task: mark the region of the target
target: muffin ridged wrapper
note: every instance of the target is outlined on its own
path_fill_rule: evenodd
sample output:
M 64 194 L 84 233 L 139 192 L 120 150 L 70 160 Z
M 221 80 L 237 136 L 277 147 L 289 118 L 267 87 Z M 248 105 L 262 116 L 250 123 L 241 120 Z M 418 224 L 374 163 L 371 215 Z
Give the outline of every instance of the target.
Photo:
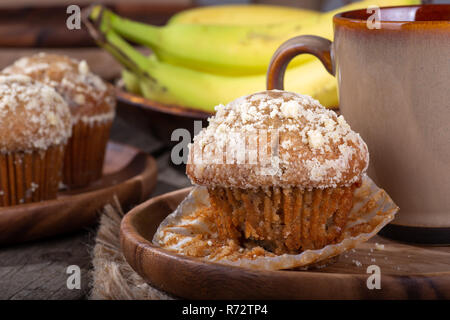
M 229 265 L 264 270 L 273 270 L 306 267 L 322 263 L 346 251 L 351 249 L 373 237 L 382 228 L 392 220 L 399 209 L 385 191 L 377 187 L 369 177 L 363 176 L 362 185 L 354 191 L 354 203 L 344 227 L 339 242 L 327 245 L 319 249 L 309 249 L 297 254 L 291 254 L 287 253 L 278 255 L 268 251 L 257 245 L 244 247 L 234 240 L 221 240 L 218 236 L 217 226 L 211 206 L 207 189 L 203 187 L 195 187 L 172 214 L 166 217 L 159 227 L 153 238 L 154 244 L 173 252 L 183 255 L 201 258 L 207 261 Z
M 251 241 L 277 254 L 286 253 L 295 253 L 309 249 L 318 249 L 328 244 L 339 242 L 349 213 L 353 204 L 353 193 L 356 186 L 307 190 L 296 188 L 268 188 L 264 190 L 252 189 L 218 188 L 209 190 L 210 201 L 216 213 L 216 219 L 218 234 L 221 239 L 231 239 L 241 242 Z
M 64 146 L 52 146 L 45 150 L 29 152 L 17 152 L 4 154 L 0 154 L 0 206 L 9 206 L 37 202 L 56 198 L 61 178 L 61 174 L 64 150 Z

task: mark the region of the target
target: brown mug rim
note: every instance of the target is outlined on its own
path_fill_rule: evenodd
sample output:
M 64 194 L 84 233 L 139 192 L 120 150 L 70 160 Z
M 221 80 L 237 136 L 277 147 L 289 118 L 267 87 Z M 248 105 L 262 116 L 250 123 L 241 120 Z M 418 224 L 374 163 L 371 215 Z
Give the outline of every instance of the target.
M 416 28 L 419 26 L 424 27 L 432 27 L 434 28 L 439 27 L 450 28 L 450 20 L 420 20 L 416 21 L 400 20 L 382 20 L 380 21 L 381 25 L 381 29 L 393 30 L 400 29 Z M 333 17 L 333 22 L 335 26 L 344 26 L 352 28 L 362 28 L 368 30 L 366 23 L 368 19 L 357 18 L 366 12 L 367 8 L 364 9 L 360 9 L 342 12 L 337 14 Z M 426 7 L 444 8 L 450 13 L 450 4 L 427 4 L 425 5 L 390 6 L 380 7 L 380 11 L 384 11 L 390 9 L 416 9 Z M 349 17 L 349 15 L 353 15 L 353 17 Z

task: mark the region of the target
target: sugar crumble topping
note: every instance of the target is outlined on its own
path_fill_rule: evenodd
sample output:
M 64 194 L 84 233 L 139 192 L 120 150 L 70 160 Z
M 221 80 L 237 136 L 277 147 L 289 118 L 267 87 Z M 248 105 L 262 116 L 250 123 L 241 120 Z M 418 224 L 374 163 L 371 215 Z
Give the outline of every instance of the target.
M 342 115 L 338 116 L 331 110 L 325 108 L 316 100 L 309 96 L 277 90 L 273 90 L 242 97 L 226 105 L 217 105 L 215 116 L 208 119 L 209 125 L 196 136 L 190 148 L 191 153 L 188 165 L 188 174 L 194 183 L 205 185 L 215 185 L 249 187 L 258 187 L 259 184 L 308 186 L 325 188 L 340 185 L 350 185 L 358 181 L 367 168 L 369 158 L 367 146 L 359 135 L 352 130 Z M 261 132 L 272 132 L 271 137 L 277 135 L 278 141 L 267 142 L 271 150 L 278 152 L 271 157 L 269 173 L 274 176 L 268 177 L 267 166 L 251 165 L 237 161 L 230 163 L 236 165 L 226 173 L 219 174 L 218 170 L 227 170 L 221 165 L 221 152 L 226 149 L 225 156 L 235 160 L 255 157 L 252 153 L 256 153 L 256 158 L 261 156 L 255 148 L 261 140 Z M 248 175 L 239 177 L 234 173 L 238 172 Z M 195 156 L 201 152 L 201 161 Z M 259 176 L 252 180 L 251 174 Z M 257 137 L 251 140 L 252 135 Z
M 45 150 L 50 146 L 65 143 L 71 134 L 71 125 L 70 112 L 66 103 L 60 95 L 52 88 L 42 83 L 35 81 L 28 77 L 23 75 L 1 75 L 0 80 L 0 152 L 4 153 L 17 150 L 26 151 L 32 149 L 40 149 Z
M 82 60 L 78 65 L 78 70 L 80 74 L 87 75 L 90 71 L 89 67 L 86 61 L 84 60 Z

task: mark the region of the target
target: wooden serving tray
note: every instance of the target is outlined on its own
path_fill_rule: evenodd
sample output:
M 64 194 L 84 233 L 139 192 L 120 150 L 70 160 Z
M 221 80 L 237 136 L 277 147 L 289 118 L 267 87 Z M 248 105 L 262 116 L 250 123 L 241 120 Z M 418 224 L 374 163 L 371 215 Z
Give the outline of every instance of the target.
M 57 199 L 36 203 L 0 208 L 0 245 L 28 241 L 73 231 L 94 224 L 104 205 L 112 202 L 116 196 L 122 206 L 126 207 L 141 202 L 149 197 L 156 183 L 157 169 L 156 162 L 152 157 L 133 147 L 121 144 L 110 142 L 107 148 L 107 152 L 105 157 L 104 176 L 89 187 L 60 193 Z
M 124 218 L 121 225 L 121 243 L 124 256 L 133 269 L 153 286 L 178 297 L 193 299 L 450 299 L 450 247 L 427 247 L 399 243 L 377 236 L 359 247 L 341 255 L 337 262 L 324 268 L 307 271 L 260 271 L 209 263 L 197 258 L 191 258 L 175 254 L 153 245 L 151 240 L 159 225 L 165 217 L 173 211 L 189 192 L 190 188 L 162 195 L 147 201 L 131 210 Z M 381 289 L 368 290 L 367 283 L 369 275 L 366 268 L 371 265 L 378 265 L 381 271 Z M 384 248 L 380 250 L 374 243 L 384 244 Z

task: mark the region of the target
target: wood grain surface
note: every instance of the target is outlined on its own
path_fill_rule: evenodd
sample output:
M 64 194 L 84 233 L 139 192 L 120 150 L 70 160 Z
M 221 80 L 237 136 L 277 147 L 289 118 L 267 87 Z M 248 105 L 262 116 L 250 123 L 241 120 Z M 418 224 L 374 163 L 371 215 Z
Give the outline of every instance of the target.
M 93 242 L 93 233 L 86 229 L 77 233 L 40 241 L 0 248 L 0 300 L 11 299 L 17 300 L 24 299 L 84 299 L 89 290 L 89 271 L 91 267 L 90 256 L 90 247 Z M 76 265 L 80 267 L 81 273 L 80 289 L 69 290 L 66 284 L 68 276 L 67 269 L 71 265 Z
M 263 271 L 246 269 L 205 262 L 204 260 L 177 255 L 152 244 L 151 240 L 160 222 L 174 210 L 190 189 L 189 188 L 163 195 L 148 201 L 131 210 L 124 218 L 121 225 L 121 242 L 124 256 L 136 272 L 146 279 L 154 286 L 178 297 L 194 299 L 450 299 L 450 247 L 427 247 L 404 244 L 377 237 L 355 249 L 341 255 L 335 263 L 323 268 L 306 271 Z M 369 290 L 366 283 L 369 275 L 366 268 L 371 265 L 377 265 L 381 271 L 381 290 Z M 381 249 L 375 243 L 381 244 L 385 247 Z

